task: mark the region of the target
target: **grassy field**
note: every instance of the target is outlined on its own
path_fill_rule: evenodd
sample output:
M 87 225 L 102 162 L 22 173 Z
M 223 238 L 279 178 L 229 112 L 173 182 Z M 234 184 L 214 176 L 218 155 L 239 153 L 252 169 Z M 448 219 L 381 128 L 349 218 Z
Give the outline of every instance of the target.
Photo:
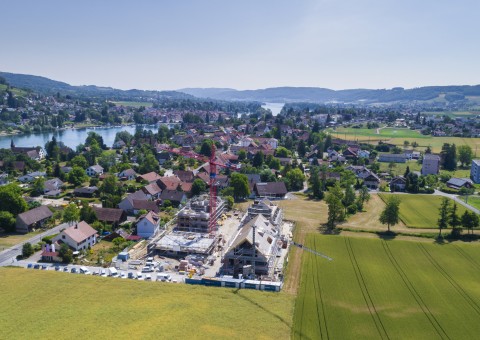
M 0 268 L 0 316 L 1 338 L 8 339 L 48 338 L 53 334 L 61 338 L 129 338 L 176 339 L 185 338 L 211 339 L 215 338 L 242 339 L 251 335 L 255 338 L 264 339 L 288 339 L 290 334 L 293 309 L 293 296 L 288 294 L 206 287 L 167 283 L 138 281 L 92 277 L 47 271 L 37 271 L 21 269 Z
M 147 107 L 152 107 L 153 104 L 150 102 L 137 102 L 119 101 L 113 101 L 115 102 L 111 102 L 117 106 L 121 106 L 138 108 L 142 106 Z
M 419 146 L 416 150 L 423 151 L 426 147 L 430 146 L 433 152 L 437 153 L 440 152 L 444 143 L 456 144 L 457 148 L 460 145 L 469 145 L 474 152 L 478 151 L 476 155 L 480 156 L 480 138 L 445 137 L 436 137 L 423 135 L 416 131 L 408 129 L 392 128 L 388 128 L 380 129 L 380 134 L 376 134 L 376 129 L 363 129 L 345 128 L 339 127 L 334 131 L 330 131 L 333 137 L 342 139 L 375 143 L 382 141 L 394 144 L 403 148 L 404 141 L 407 140 L 411 144 L 415 141 Z
M 480 316 L 480 244 L 454 244 L 438 245 L 432 243 L 344 237 L 309 234 L 307 238 L 307 245 L 334 258 L 331 262 L 305 252 L 302 270 L 301 286 L 296 301 L 292 336 L 296 339 L 401 339 L 477 339 L 480 328 L 478 320 Z
M 41 232 L 42 231 L 35 231 L 37 232 L 32 232 L 27 234 L 5 233 L 0 233 L 0 251 L 1 251 L 14 245 L 22 242 L 32 237 Z
M 428 195 L 401 195 L 396 195 L 401 199 L 400 210 L 400 218 L 405 225 L 410 228 L 423 228 L 421 229 L 437 228 L 438 213 L 442 199 L 440 196 Z M 457 203 L 458 211 L 458 215 L 461 216 L 467 208 Z M 378 194 L 385 201 L 389 194 Z M 450 207 L 454 202 L 450 199 Z
M 395 166 L 393 167 L 392 172 L 396 175 L 401 175 L 403 176 L 406 170 L 406 169 L 408 165 L 410 172 L 417 171 L 421 171 L 422 165 L 417 163 L 416 159 L 411 161 L 407 161 L 406 163 L 394 163 Z M 385 162 L 379 162 L 380 168 L 380 172 L 390 172 L 389 163 Z

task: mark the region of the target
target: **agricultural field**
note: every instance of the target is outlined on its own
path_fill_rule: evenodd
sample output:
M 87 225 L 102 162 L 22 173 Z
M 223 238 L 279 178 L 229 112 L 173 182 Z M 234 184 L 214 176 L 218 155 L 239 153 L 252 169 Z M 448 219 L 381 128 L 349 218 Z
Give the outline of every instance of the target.
M 301 285 L 296 299 L 292 335 L 294 339 L 428 339 L 477 339 L 480 331 L 480 285 L 480 244 L 453 243 L 440 245 L 427 242 L 419 242 L 308 234 L 307 245 L 332 257 L 334 261 L 327 261 L 308 252 L 303 254 Z
M 439 153 L 444 143 L 456 144 L 456 146 L 463 145 L 469 145 L 476 155 L 480 155 L 480 138 L 445 137 L 435 137 L 421 134 L 417 131 L 403 128 L 388 128 L 380 129 L 378 135 L 376 129 L 365 129 L 343 128 L 339 127 L 334 131 L 330 131 L 333 137 L 347 140 L 365 142 L 376 143 L 380 141 L 391 143 L 403 148 L 405 139 L 411 143 L 416 142 L 418 143 L 417 151 L 424 151 L 429 145 L 434 153 Z
M 181 338 L 210 339 L 214 338 L 243 339 L 249 334 L 262 339 L 288 339 L 291 333 L 294 296 L 289 294 L 229 289 L 156 282 L 148 282 L 79 275 L 49 271 L 39 271 L 11 268 L 0 268 L 0 316 L 1 338 L 10 339 L 49 338 L 54 334 L 62 338 L 138 338 L 166 339 Z
M 138 108 L 142 106 L 147 107 L 152 107 L 153 104 L 150 102 L 138 102 L 120 101 L 113 101 L 112 103 L 116 105 L 117 106 L 131 107 Z
M 436 229 L 437 227 L 438 214 L 441 202 L 443 197 L 434 195 L 423 195 L 419 194 L 415 195 L 400 194 L 396 195 L 401 199 L 400 210 L 400 219 L 408 228 Z M 466 209 L 465 207 L 457 203 L 457 211 L 460 217 Z M 378 194 L 385 201 L 389 194 Z M 450 205 L 453 206 L 453 200 L 450 200 Z

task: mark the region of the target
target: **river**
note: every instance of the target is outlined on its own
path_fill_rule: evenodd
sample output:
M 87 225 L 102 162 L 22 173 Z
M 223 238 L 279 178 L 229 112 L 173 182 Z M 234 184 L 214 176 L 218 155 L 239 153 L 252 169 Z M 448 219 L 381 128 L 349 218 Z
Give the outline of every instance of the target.
M 130 125 L 126 126 L 104 127 L 73 129 L 67 129 L 55 131 L 38 133 L 21 134 L 10 136 L 0 136 L 0 148 L 10 148 L 10 145 L 12 138 L 16 146 L 23 147 L 32 147 L 39 146 L 44 147 L 47 142 L 51 140 L 51 139 L 54 134 L 58 142 L 62 142 L 67 146 L 75 150 L 76 146 L 85 142 L 86 139 L 89 132 L 93 131 L 101 135 L 106 146 L 110 147 L 113 145 L 116 134 L 121 131 L 126 131 L 133 135 L 137 128 L 157 132 L 159 125 Z
M 264 103 L 266 104 L 262 105 L 262 108 L 266 109 L 270 109 L 273 115 L 274 116 L 278 115 L 281 111 L 285 104 L 286 103 Z

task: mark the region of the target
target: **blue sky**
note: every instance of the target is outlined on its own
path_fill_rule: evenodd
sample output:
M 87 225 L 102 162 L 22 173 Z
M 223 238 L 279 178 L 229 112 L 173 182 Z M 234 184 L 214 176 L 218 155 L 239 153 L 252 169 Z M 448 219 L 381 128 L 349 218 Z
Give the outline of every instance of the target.
M 480 46 L 478 36 L 480 29 L 480 1 L 466 0 L 311 0 L 286 1 L 280 0 L 196 0 L 125 1 L 121 0 L 31 1 L 20 0 L 8 1 L 0 0 L 0 29 L 1 33 L 0 71 L 40 75 L 77 85 L 90 84 L 127 89 L 176 89 L 186 87 L 227 87 L 241 89 L 252 89 L 280 86 L 313 86 L 337 89 L 354 88 L 380 88 L 459 84 L 480 84 Z

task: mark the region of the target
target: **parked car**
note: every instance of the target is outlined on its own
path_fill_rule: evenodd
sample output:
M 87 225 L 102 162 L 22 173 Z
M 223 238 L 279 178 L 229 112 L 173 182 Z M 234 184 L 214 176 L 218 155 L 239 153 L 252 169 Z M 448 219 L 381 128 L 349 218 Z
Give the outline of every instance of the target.
M 160 273 L 158 274 L 157 275 L 157 281 L 168 282 L 166 281 L 171 281 L 172 279 L 170 274 L 166 273 Z
M 36 269 L 40 269 L 40 265 L 39 264 L 35 264 L 33 268 Z
M 63 270 L 64 272 L 68 272 L 69 270 L 69 268 L 68 267 L 64 267 Z
M 153 266 L 146 266 L 142 268 L 142 273 L 147 273 L 154 272 Z
M 128 278 L 131 279 L 135 279 L 136 278 L 134 273 L 133 272 L 129 272 L 128 274 Z
M 46 265 L 42 265 L 42 270 L 47 270 L 47 266 Z
M 151 281 L 152 279 L 152 278 L 151 274 L 146 274 L 145 277 L 145 281 Z
M 80 266 L 80 273 L 86 275 L 91 275 L 91 272 L 86 267 L 82 266 L 81 268 Z
M 76 269 L 78 268 L 73 267 L 71 270 L 71 273 L 76 274 L 80 272 Z
M 33 264 L 29 263 L 27 266 L 28 270 L 29 269 L 33 268 Z
M 55 266 L 55 271 L 59 271 L 60 270 L 60 266 L 56 265 L 58 266 Z
M 123 279 L 127 278 L 127 274 L 124 272 L 122 272 L 119 277 Z
M 137 272 L 136 279 L 139 280 L 144 280 L 143 274 L 141 272 Z
M 107 277 L 107 273 L 105 269 L 102 269 L 100 275 L 100 276 L 105 277 Z

